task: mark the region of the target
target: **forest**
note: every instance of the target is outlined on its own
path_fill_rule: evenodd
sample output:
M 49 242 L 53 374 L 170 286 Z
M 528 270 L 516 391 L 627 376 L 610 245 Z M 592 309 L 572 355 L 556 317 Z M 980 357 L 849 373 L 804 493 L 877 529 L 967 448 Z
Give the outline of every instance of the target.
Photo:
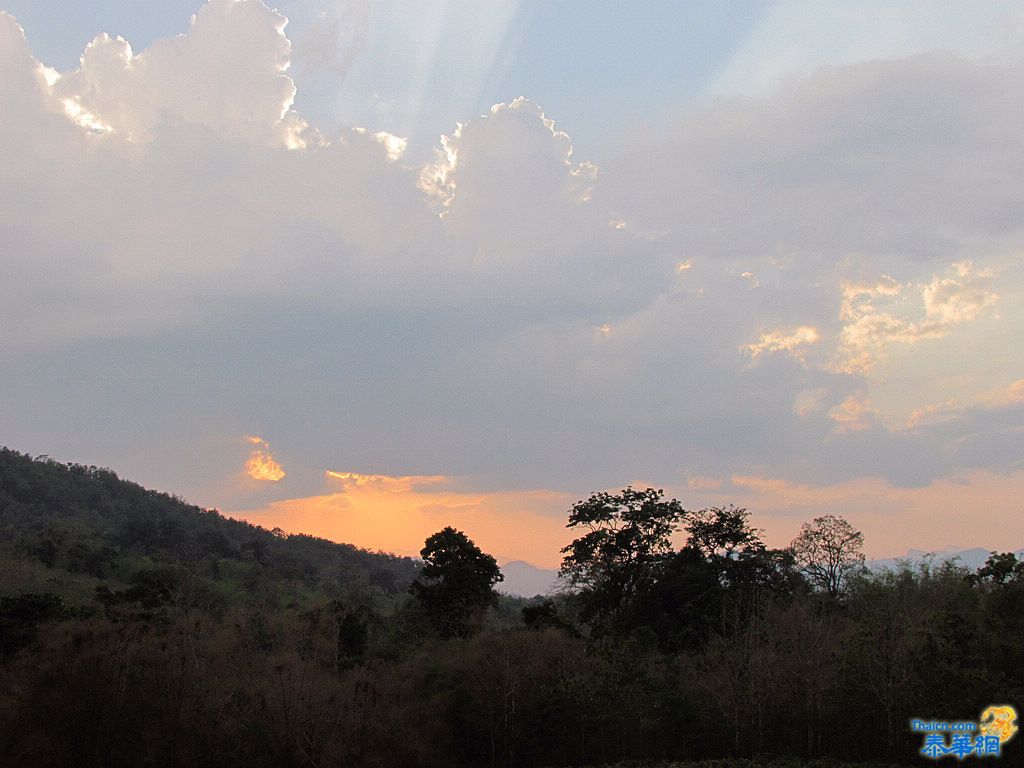
M 1024 702 L 1024 562 L 997 552 L 975 573 L 953 562 L 930 560 L 878 571 L 864 567 L 863 538 L 846 520 L 826 513 L 806 523 L 790 547 L 770 549 L 744 508 L 689 509 L 653 488 L 594 493 L 566 511 L 573 540 L 563 551 L 561 590 L 526 600 L 502 594 L 497 561 L 474 544 L 471 532 L 445 527 L 426 540 L 420 558 L 400 557 L 251 525 L 118 478 L 111 470 L 36 457 L 0 449 L 0 766 L 369 766 L 385 768 L 488 766 L 753 766 L 922 765 L 922 736 L 910 731 L 910 719 L 976 720 L 987 706 Z M 1024 766 L 1024 741 L 1011 739 L 998 759 L 967 756 L 967 761 Z

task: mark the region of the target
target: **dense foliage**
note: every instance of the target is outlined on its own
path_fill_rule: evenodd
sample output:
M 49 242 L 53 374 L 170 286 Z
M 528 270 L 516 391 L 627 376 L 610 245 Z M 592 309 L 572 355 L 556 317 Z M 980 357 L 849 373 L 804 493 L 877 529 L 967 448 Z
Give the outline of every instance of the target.
M 405 591 L 420 569 L 416 560 L 371 552 L 305 535 L 286 535 L 196 507 L 166 494 L 151 491 L 118 478 L 111 470 L 57 462 L 42 456 L 37 459 L 0 447 L 0 574 L 6 592 L 50 590 L 80 602 L 91 598 L 97 585 L 104 589 L 107 602 L 149 596 L 156 600 L 173 592 L 176 598 L 213 613 L 246 604 L 267 608 L 308 607 L 328 599 L 354 598 L 379 604 Z
M 806 579 L 791 551 L 766 548 L 743 510 L 730 508 L 689 512 L 652 490 L 598 495 L 577 506 L 582 539 L 602 526 L 634 533 L 601 535 L 567 550 L 567 567 L 584 576 L 570 592 L 520 604 L 494 598 L 492 560 L 459 531 L 441 531 L 424 547 L 424 559 L 436 567 L 416 582 L 421 563 L 259 529 L 119 480 L 109 471 L 60 464 L 3 451 L 0 462 L 0 766 L 71 766 L 575 766 L 617 763 L 641 766 L 816 768 L 859 760 L 918 765 L 920 740 L 907 731 L 909 717 L 972 719 L 988 704 L 1024 702 L 1024 570 L 1012 555 L 999 555 L 975 575 L 953 564 L 922 564 L 879 573 L 844 569 L 841 590 Z M 475 618 L 453 632 L 436 616 L 435 605 L 470 605 Z M 1020 764 L 1024 746 L 1013 741 L 998 765 Z
M 494 587 L 503 577 L 494 558 L 483 552 L 462 532 L 448 526 L 427 539 L 420 553 L 425 565 L 409 590 L 419 601 L 426 617 L 431 621 L 435 630 L 443 637 L 466 637 L 474 627 L 479 627 L 486 609 L 498 602 Z

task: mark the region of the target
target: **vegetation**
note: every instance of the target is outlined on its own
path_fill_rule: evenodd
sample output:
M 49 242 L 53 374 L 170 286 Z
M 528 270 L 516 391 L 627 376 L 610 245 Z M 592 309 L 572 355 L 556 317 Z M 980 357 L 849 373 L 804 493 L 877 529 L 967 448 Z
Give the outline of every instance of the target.
M 119 478 L 110 470 L 56 462 L 44 456 L 37 459 L 0 447 L 0 553 L 3 570 L 0 588 L 6 593 L 52 591 L 79 602 L 88 601 L 98 586 L 106 590 L 104 599 L 107 604 L 129 601 L 158 602 L 171 593 L 191 606 L 216 613 L 247 604 L 265 609 L 307 608 L 330 599 L 359 600 L 380 606 L 404 592 L 420 570 L 416 560 L 371 552 L 305 535 L 284 535 L 196 507 L 166 494 L 153 492 Z
M 480 626 L 485 610 L 498 602 L 493 586 L 503 579 L 495 559 L 481 551 L 465 534 L 450 527 L 445 528 L 427 539 L 421 553 L 424 565 L 420 574 L 410 587 L 410 592 L 418 599 L 425 614 L 442 637 L 466 637 L 474 626 Z
M 793 553 L 803 572 L 811 583 L 834 597 L 845 591 L 850 575 L 863 566 L 864 558 L 861 550 L 863 546 L 863 535 L 845 520 L 833 515 L 825 515 L 803 525 L 799 535 L 792 544 Z
M 921 740 L 907 731 L 909 717 L 971 719 L 988 704 L 1024 701 L 1024 566 L 1012 555 L 995 555 L 975 575 L 953 564 L 925 562 L 875 574 L 859 567 L 859 538 L 843 537 L 840 579 L 816 579 L 806 553 L 826 550 L 848 524 L 837 518 L 812 521 L 791 549 L 768 549 L 742 508 L 690 511 L 653 489 L 596 494 L 570 510 L 569 526 L 581 534 L 566 550 L 563 570 L 573 586 L 565 593 L 522 602 L 496 596 L 498 566 L 463 533 L 447 527 L 427 540 L 420 562 L 250 526 L 120 480 L 108 470 L 62 464 L 3 450 L 0 459 L 0 765 L 21 766 L 571 766 L 619 764 L 639 768 L 821 768 L 849 763 L 918 764 Z M 1014 741 L 1000 764 L 1020 764 Z

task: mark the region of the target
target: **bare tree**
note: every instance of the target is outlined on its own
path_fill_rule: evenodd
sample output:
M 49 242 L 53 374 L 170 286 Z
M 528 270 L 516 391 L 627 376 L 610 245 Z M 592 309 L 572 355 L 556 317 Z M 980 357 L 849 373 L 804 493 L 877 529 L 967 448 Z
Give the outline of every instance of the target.
M 812 584 L 834 597 L 841 595 L 845 590 L 849 574 L 863 567 L 864 562 L 862 533 L 856 529 L 844 518 L 833 515 L 825 515 L 803 525 L 799 534 L 791 546 L 796 561 Z

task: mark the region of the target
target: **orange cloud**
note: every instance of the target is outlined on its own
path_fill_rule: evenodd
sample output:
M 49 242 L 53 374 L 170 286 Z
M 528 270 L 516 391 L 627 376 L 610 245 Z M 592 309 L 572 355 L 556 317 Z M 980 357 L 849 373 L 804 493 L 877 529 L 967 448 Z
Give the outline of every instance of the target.
M 561 557 L 558 550 L 571 539 L 564 526 L 566 514 L 575 499 L 566 494 L 540 490 L 496 492 L 470 492 L 454 489 L 454 480 L 445 476 L 393 476 L 327 471 L 327 482 L 340 486 L 338 490 L 315 496 L 276 501 L 263 508 L 231 513 L 236 516 L 267 527 L 278 526 L 287 531 L 305 533 L 374 550 L 378 549 L 405 555 L 417 555 L 427 537 L 448 524 L 463 530 L 483 549 L 502 561 L 523 559 L 542 567 L 557 567 Z
M 246 464 L 246 470 L 249 477 L 255 480 L 274 482 L 278 482 L 286 476 L 286 473 L 278 462 L 274 460 L 272 455 L 261 450 L 255 450 Z
M 868 429 L 871 425 L 872 418 L 877 415 L 877 411 L 871 408 L 867 402 L 867 393 L 863 390 L 859 390 L 845 399 L 842 403 L 829 410 L 828 415 L 836 423 L 835 432 L 839 434 L 862 431 Z
M 282 467 L 273 457 L 269 450 L 269 444 L 258 436 L 245 436 L 248 442 L 259 447 L 253 450 L 245 466 L 246 472 L 250 478 L 260 481 L 277 482 L 285 477 L 286 473 Z
M 758 342 L 746 345 L 742 348 L 754 359 L 767 352 L 786 352 L 802 362 L 805 358 L 803 346 L 816 343 L 820 338 L 820 334 L 816 328 L 808 326 L 802 326 L 791 330 L 778 329 L 762 334 Z
M 953 263 L 946 277 L 936 276 L 927 284 L 903 284 L 886 275 L 873 285 L 844 283 L 840 319 L 844 324 L 841 333 L 837 359 L 831 367 L 838 372 L 866 375 L 871 373 L 885 357 L 887 347 L 893 344 L 913 345 L 923 340 L 940 339 L 950 334 L 954 327 L 977 320 L 985 310 L 993 306 L 1000 297 L 986 287 L 995 273 L 991 270 L 976 270 L 970 261 Z M 923 309 L 924 316 L 913 319 Z M 913 305 L 919 298 L 921 307 Z

